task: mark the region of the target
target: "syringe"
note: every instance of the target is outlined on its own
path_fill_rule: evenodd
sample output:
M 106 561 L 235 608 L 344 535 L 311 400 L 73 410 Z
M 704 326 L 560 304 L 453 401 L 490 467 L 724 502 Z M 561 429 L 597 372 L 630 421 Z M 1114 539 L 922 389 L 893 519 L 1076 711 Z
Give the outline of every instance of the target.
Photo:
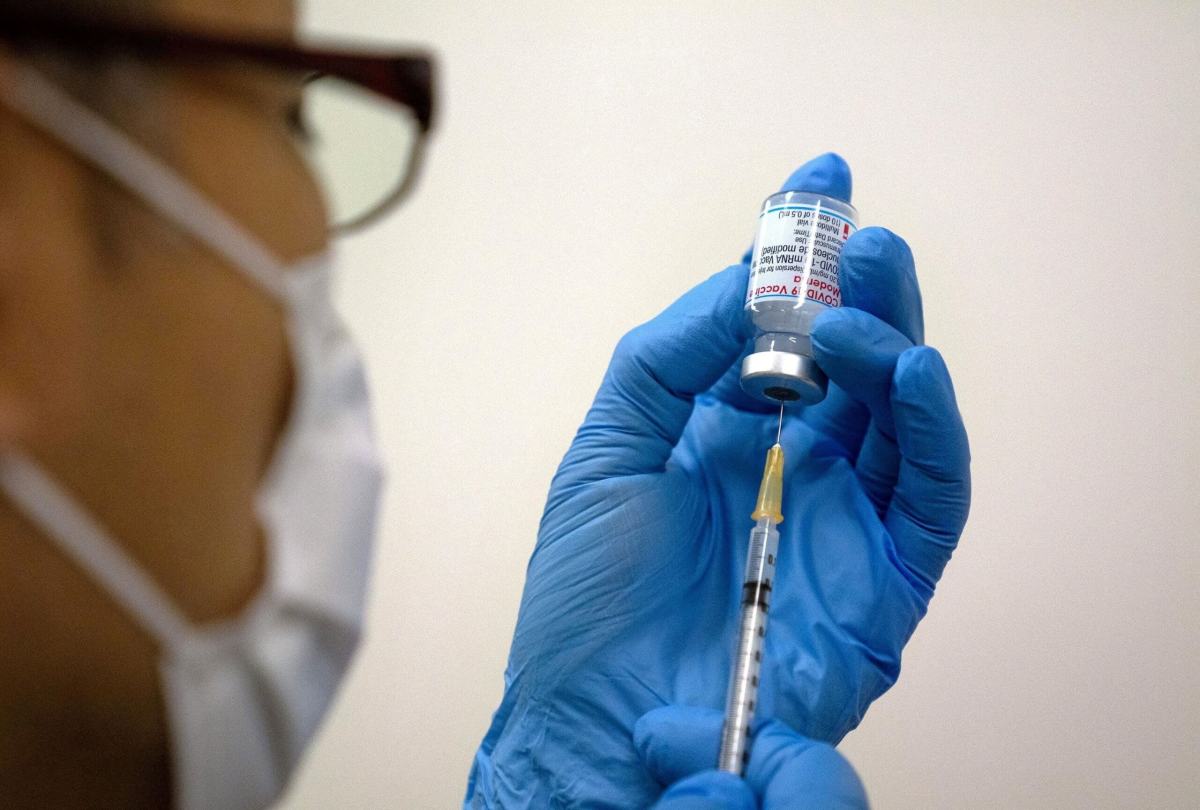
M 781 508 L 784 455 L 777 435 L 777 442 L 768 452 L 755 510 L 750 517 L 756 522 L 750 534 L 748 555 L 743 582 L 739 639 L 733 664 L 727 699 L 718 764 L 720 770 L 741 776 L 749 757 L 749 736 L 757 699 L 761 664 L 779 537 L 777 526 L 783 521 Z

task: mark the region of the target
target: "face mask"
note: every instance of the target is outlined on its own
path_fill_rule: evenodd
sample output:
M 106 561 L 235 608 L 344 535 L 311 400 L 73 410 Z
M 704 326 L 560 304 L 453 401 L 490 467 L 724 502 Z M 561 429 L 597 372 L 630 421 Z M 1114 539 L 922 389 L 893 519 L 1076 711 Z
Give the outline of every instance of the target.
M 240 618 L 217 626 L 193 626 L 91 515 L 28 457 L 16 452 L 0 455 L 0 490 L 92 577 L 161 645 L 160 672 L 171 737 L 176 806 L 190 810 L 260 808 L 277 799 L 300 755 L 320 722 L 358 641 L 381 478 L 361 360 L 331 305 L 327 256 L 286 268 L 253 236 L 138 145 L 29 68 L 18 68 L 10 82 L 0 85 L 0 102 L 112 177 L 282 302 L 285 308 L 295 379 L 291 417 L 257 496 L 258 515 L 267 543 L 267 575 L 259 595 Z

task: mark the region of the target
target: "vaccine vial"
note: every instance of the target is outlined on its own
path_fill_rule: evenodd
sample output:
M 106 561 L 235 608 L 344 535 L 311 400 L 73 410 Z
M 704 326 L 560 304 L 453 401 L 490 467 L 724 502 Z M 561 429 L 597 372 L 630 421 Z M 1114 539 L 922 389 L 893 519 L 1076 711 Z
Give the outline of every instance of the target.
M 838 264 L 844 243 L 857 229 L 857 211 L 849 204 L 824 195 L 806 192 L 781 192 L 766 198 L 760 212 L 744 308 L 755 328 L 753 352 L 743 360 L 740 383 L 749 395 L 770 403 L 819 403 L 827 391 L 827 379 L 812 357 L 810 332 L 815 318 L 824 308 L 841 306 Z

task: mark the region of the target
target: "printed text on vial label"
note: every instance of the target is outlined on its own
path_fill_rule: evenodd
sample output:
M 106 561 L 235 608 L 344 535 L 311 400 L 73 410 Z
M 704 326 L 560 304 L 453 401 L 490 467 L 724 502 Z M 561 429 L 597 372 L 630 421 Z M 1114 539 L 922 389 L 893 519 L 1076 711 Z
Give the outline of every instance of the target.
M 841 250 L 846 240 L 855 229 L 853 225 L 824 211 L 816 211 L 810 208 L 782 208 L 763 213 L 752 262 L 746 300 L 747 307 L 760 299 L 804 298 L 834 307 L 842 305 L 837 268 Z

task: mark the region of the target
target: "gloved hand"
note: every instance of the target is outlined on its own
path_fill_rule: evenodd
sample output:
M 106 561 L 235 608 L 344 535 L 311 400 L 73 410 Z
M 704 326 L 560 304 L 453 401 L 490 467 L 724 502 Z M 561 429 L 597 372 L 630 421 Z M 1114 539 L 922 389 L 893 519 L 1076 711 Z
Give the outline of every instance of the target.
M 661 791 L 640 762 L 631 739 L 635 721 L 662 704 L 722 707 L 735 637 L 746 543 L 765 452 L 773 444 L 777 413 L 748 399 L 738 388 L 738 365 L 751 333 L 742 309 L 748 270 L 744 263 L 719 272 L 620 341 L 595 401 L 552 482 L 525 588 L 505 678 L 505 694 L 475 759 L 465 801 L 472 807 L 646 807 Z M 904 242 L 884 229 L 866 227 L 844 246 L 840 269 L 844 308 L 823 313 L 813 329 L 814 357 L 832 381 L 827 399 L 817 405 L 789 410 L 781 439 L 786 452 L 784 513 L 759 698 L 759 717 L 779 718 L 807 737 L 835 743 L 859 722 L 869 704 L 897 679 L 902 648 L 919 622 L 966 520 L 969 498 L 969 453 L 948 373 L 937 351 L 923 347 L 922 309 L 911 254 Z M 850 199 L 850 169 L 834 154 L 802 166 L 783 187 Z
M 654 806 L 654 810 L 754 810 L 760 806 L 765 810 L 813 810 L 864 809 L 868 807 L 865 791 L 853 768 L 832 746 L 803 737 L 774 719 L 758 726 L 754 731 L 752 753 L 743 779 L 711 769 L 717 758 L 723 713 L 711 709 L 669 706 L 649 711 L 634 726 L 634 744 L 648 772 L 668 789 Z

